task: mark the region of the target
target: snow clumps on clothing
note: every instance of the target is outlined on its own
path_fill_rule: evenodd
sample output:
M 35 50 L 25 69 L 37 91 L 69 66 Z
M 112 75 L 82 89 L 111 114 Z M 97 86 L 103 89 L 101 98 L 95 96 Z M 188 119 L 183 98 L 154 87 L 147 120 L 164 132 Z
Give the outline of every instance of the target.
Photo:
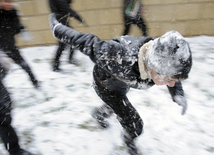
M 181 34 L 176 31 L 169 31 L 162 36 L 158 38 L 153 41 L 153 45 L 148 54 L 148 62 L 147 66 L 151 69 L 162 75 L 165 75 L 170 77 L 179 78 L 187 78 L 189 73 L 192 66 L 192 60 L 191 51 L 189 45 L 182 36 Z

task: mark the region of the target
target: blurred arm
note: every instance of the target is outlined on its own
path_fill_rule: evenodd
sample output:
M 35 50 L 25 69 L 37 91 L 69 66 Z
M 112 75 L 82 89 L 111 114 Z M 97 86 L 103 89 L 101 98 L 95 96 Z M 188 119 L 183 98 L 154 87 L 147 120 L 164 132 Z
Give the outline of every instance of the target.
M 185 114 L 187 107 L 187 101 L 185 97 L 184 98 L 184 93 L 181 82 L 179 81 L 180 82 L 176 82 L 174 87 L 171 87 L 167 86 L 168 89 L 171 95 L 173 101 L 177 103 L 178 105 L 183 107 L 182 111 L 182 115 Z

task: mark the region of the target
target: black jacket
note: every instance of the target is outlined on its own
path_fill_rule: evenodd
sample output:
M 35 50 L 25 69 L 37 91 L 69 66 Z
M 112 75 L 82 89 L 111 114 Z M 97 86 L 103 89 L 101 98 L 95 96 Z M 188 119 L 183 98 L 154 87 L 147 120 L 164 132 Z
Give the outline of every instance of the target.
M 52 13 L 55 13 L 56 15 L 57 20 L 61 23 L 65 25 L 68 25 L 66 24 L 67 22 L 67 18 L 61 18 L 67 15 L 69 12 L 70 16 L 70 17 L 74 17 L 75 18 L 82 23 L 83 21 L 79 15 L 73 10 L 71 9 L 69 5 L 72 2 L 68 0 L 49 0 L 49 5 Z
M 24 29 L 24 26 L 20 23 L 19 18 L 17 14 L 17 11 L 15 9 L 8 11 L 1 9 L 0 10 L 0 36 L 5 35 L 5 34 L 8 35 L 13 35 L 17 34 L 22 30 L 20 29 Z
M 78 31 L 74 30 L 63 25 L 59 25 L 55 19 L 54 21 L 55 15 L 51 14 L 50 19 L 51 29 L 54 30 L 54 36 L 58 39 L 67 44 L 74 46 L 74 48 L 79 50 L 86 55 L 88 55 L 91 59 L 96 65 L 94 70 L 95 80 L 99 81 L 108 88 L 112 87 L 113 90 L 120 89 L 119 84 L 124 88 L 146 89 L 154 85 L 154 82 L 150 79 L 145 80 L 141 79 L 139 70 L 138 65 L 138 53 L 141 46 L 147 42 L 155 38 L 149 37 L 139 37 L 125 36 L 117 37 L 107 41 L 104 41 L 92 34 L 88 33 L 82 33 Z M 181 82 L 176 82 L 175 87 L 168 87 L 170 93 L 173 99 L 175 95 L 183 96 L 184 94 L 182 87 Z

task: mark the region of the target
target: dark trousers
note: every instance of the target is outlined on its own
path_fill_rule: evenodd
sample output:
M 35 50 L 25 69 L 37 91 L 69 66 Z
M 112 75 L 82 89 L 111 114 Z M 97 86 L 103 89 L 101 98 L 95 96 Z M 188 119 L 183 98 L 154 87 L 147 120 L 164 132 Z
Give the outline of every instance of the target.
M 20 151 L 20 147 L 18 143 L 18 138 L 16 134 L 16 133 L 11 125 L 12 118 L 11 117 L 11 100 L 8 92 L 5 87 L 0 80 L 0 136 L 4 144 L 6 149 L 12 154 L 13 153 L 18 152 L 19 149 Z
M 0 50 L 1 50 L 7 54 L 15 63 L 19 65 L 26 71 L 30 78 L 33 84 L 36 85 L 38 81 L 36 79 L 30 67 L 29 66 L 20 54 L 20 53 L 19 49 L 15 46 L 15 43 L 14 36 L 6 34 L 1 36 L 0 37 Z
M 116 90 L 111 90 L 102 85 L 100 80 L 96 76 L 97 71 L 94 71 L 94 88 L 97 94 L 104 102 L 107 106 L 104 105 L 100 107 L 100 111 L 105 113 L 112 114 L 111 110 L 117 115 L 118 120 L 122 126 L 125 132 L 125 134 L 127 134 L 133 139 L 135 138 L 141 134 L 143 129 L 143 121 L 140 116 L 136 109 L 134 108 L 128 99 L 126 95 L 129 89 L 126 88 L 122 86 L 121 89 L 119 85 L 115 87 L 114 87 L 116 84 L 116 80 L 113 84 L 112 88 L 118 89 Z M 110 110 L 108 107 L 112 108 Z M 105 110 L 102 109 L 105 108 Z M 108 111 L 110 112 L 105 112 Z
M 130 28 L 132 24 L 135 24 L 141 29 L 142 33 L 143 36 L 147 36 L 147 27 L 144 20 L 143 19 L 141 15 L 139 15 L 135 18 L 131 18 L 126 16 L 125 14 L 124 16 L 124 25 L 125 29 L 124 30 L 123 35 L 128 35 L 128 34 L 130 30 Z
M 55 69 L 59 68 L 60 64 L 60 56 L 62 55 L 62 51 L 64 51 L 64 49 L 65 49 L 67 45 L 61 42 L 59 42 L 58 45 L 58 49 L 57 49 L 53 64 L 53 68 Z M 73 49 L 70 47 L 69 62 L 72 62 L 73 53 L 74 53 Z

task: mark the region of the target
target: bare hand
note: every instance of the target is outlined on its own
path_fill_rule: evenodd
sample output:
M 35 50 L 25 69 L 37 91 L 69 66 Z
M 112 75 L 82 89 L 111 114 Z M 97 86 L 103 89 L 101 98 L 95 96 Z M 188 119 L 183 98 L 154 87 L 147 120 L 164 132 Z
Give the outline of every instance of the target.
M 6 2 L 1 2 L 1 6 L 3 10 L 7 10 L 8 11 L 13 9 L 14 7 L 12 3 Z

